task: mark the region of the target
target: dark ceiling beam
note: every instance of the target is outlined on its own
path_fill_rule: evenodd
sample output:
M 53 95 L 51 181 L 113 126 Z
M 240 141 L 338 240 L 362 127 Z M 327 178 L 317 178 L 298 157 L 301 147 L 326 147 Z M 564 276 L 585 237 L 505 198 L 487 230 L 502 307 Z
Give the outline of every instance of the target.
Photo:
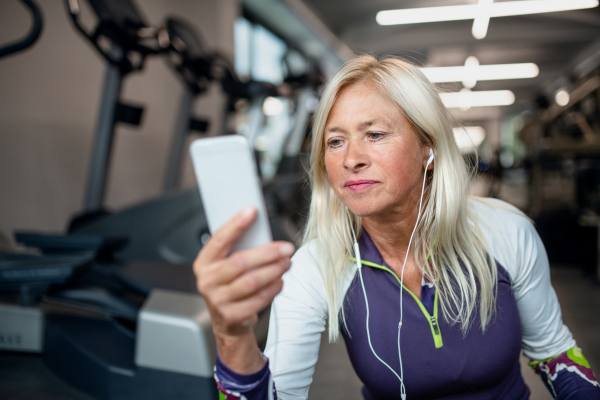
M 551 29 L 534 25 L 526 26 L 518 24 L 490 27 L 488 36 L 482 41 L 476 41 L 472 36 L 470 30 L 463 26 L 451 26 L 445 25 L 423 29 L 399 30 L 393 29 L 381 31 L 373 35 L 360 35 L 354 41 L 345 41 L 351 48 L 357 51 L 394 52 L 407 49 L 426 52 L 429 48 L 446 46 L 457 47 L 477 47 L 483 45 L 492 45 L 518 43 L 526 43 L 531 46 L 581 41 L 588 42 L 590 37 L 600 37 L 600 28 L 583 27 L 576 29 L 562 28 L 558 26 Z
M 579 24 L 584 24 L 593 27 L 600 27 L 600 13 L 595 10 L 586 11 L 568 12 L 560 12 L 541 14 L 538 16 L 552 20 L 572 23 Z

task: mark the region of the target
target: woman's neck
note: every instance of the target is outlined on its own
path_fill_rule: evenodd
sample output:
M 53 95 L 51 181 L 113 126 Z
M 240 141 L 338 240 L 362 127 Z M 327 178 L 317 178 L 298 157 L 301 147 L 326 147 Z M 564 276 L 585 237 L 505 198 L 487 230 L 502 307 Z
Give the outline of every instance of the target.
M 397 213 L 365 217 L 362 218 L 362 225 L 369 235 L 384 259 L 391 266 L 396 266 L 399 264 L 401 267 L 407 252 L 410 239 L 416 220 L 417 214 L 407 212 L 405 213 Z
M 408 246 L 417 216 L 409 214 L 403 217 L 396 215 L 390 216 L 384 221 L 378 218 L 368 217 L 364 217 L 362 222 L 365 230 L 366 230 L 388 266 L 395 272 L 398 277 L 402 277 L 403 284 L 411 292 L 420 299 L 420 291 L 422 279 L 422 272 L 414 262 L 412 252 L 407 255 Z
M 363 217 L 362 222 L 363 227 L 368 231 L 369 235 L 383 257 L 390 266 L 396 266 L 399 264 L 401 268 L 407 253 L 411 236 L 417 222 L 418 210 L 419 204 L 421 197 L 421 185 L 416 184 L 401 204 L 396 204 L 393 208 L 382 211 L 374 215 Z M 412 260 L 409 253 L 407 264 Z

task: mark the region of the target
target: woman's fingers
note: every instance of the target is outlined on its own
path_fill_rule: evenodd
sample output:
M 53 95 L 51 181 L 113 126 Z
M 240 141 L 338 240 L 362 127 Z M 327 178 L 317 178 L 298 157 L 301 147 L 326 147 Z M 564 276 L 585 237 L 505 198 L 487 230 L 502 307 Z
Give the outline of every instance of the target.
M 287 260 L 291 257 L 295 250 L 294 246 L 288 242 L 274 242 L 267 245 L 256 248 L 240 251 L 225 259 L 214 263 L 205 267 L 200 276 L 205 280 L 204 284 L 209 288 L 218 285 L 228 283 L 239 276 L 255 268 L 265 265 L 271 264 L 283 259 Z
M 238 213 L 235 217 L 220 228 L 209 240 L 198 255 L 194 263 L 194 273 L 196 274 L 198 289 L 205 299 L 213 320 L 213 329 L 226 332 L 244 332 L 256 322 L 256 313 L 268 305 L 282 287 L 282 276 L 291 266 L 290 259 L 296 248 L 289 242 L 274 242 L 258 248 L 243 250 L 229 256 L 233 243 L 251 226 L 257 215 L 256 209 L 249 207 Z
M 239 324 L 252 319 L 254 315 L 266 307 L 281 290 L 284 282 L 280 279 L 277 279 L 254 295 L 242 300 L 223 305 L 220 309 L 220 313 L 223 319 L 229 324 Z
M 275 263 L 258 268 L 247 273 L 232 281 L 231 284 L 221 286 L 215 289 L 211 296 L 211 300 L 214 305 L 218 305 L 238 301 L 254 295 L 258 295 L 263 290 L 274 282 L 281 279 L 281 276 L 291 267 L 291 262 L 286 258 Z
M 253 222 L 257 215 L 256 209 L 252 207 L 246 207 L 235 216 L 212 235 L 199 254 L 196 261 L 201 264 L 208 264 L 224 257 L 229 253 L 233 244 Z

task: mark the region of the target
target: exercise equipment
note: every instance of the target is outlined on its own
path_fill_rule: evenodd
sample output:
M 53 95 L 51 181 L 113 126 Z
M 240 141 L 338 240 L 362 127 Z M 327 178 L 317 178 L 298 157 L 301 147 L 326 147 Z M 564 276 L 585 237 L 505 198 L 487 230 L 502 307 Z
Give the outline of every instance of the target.
M 16 233 L 15 241 L 38 251 L 29 253 L 6 253 L 0 255 L 0 294 L 3 302 L 0 306 L 0 349 L 21 352 L 40 353 L 47 367 L 69 384 L 100 399 L 218 398 L 211 370 L 215 355 L 210 318 L 203 300 L 196 292 L 193 274 L 189 267 L 174 271 L 172 265 L 152 266 L 151 270 L 134 265 L 116 264 L 113 253 L 127 245 L 129 238 L 86 234 L 51 235 Z M 139 122 L 140 110 L 109 100 L 119 93 L 121 76 L 140 68 L 146 55 L 157 50 L 131 41 L 131 49 L 124 52 L 113 41 L 125 40 L 122 32 L 117 29 L 111 16 L 121 15 L 127 29 L 137 34 L 146 27 L 135 15 L 133 6 L 123 1 L 89 1 L 101 21 L 93 33 L 82 32 L 94 38 L 108 37 L 113 42 L 109 47 L 97 46 L 110 63 L 98 130 L 101 134 L 111 133 L 110 125 L 120 121 Z M 72 16 L 76 20 L 79 10 L 77 2 L 70 1 Z M 37 19 L 42 16 L 33 2 L 27 1 Z M 109 143 L 113 138 L 97 136 L 96 142 Z M 25 365 L 32 358 L 23 357 Z M 33 26 L 42 26 L 39 20 Z M 172 356 L 168 361 L 164 354 Z
M 167 55 L 170 64 L 184 83 L 179 112 L 176 123 L 164 185 L 165 195 L 111 214 L 101 208 L 87 207 L 87 212 L 73 220 L 68 232 L 128 237 L 130 244 L 114 255 L 122 261 L 141 260 L 155 261 L 162 260 L 174 263 L 191 263 L 209 234 L 208 228 L 197 189 L 180 192 L 176 190 L 180 172 L 181 163 L 190 131 L 205 131 L 208 122 L 194 117 L 192 111 L 196 98 L 207 90 L 210 84 L 218 83 L 226 95 L 220 134 L 229 134 L 228 123 L 238 100 L 245 99 L 253 104 L 252 114 L 262 113 L 262 104 L 268 96 L 277 95 L 277 89 L 274 85 L 255 81 L 243 82 L 238 79 L 231 65 L 225 57 L 218 53 L 208 51 L 193 26 L 181 19 L 169 18 L 162 27 L 156 29 L 155 35 L 163 52 Z M 275 205 L 278 201 L 277 195 L 265 190 L 265 198 L 270 207 L 270 222 L 274 240 L 291 240 L 284 218 Z M 94 176 L 105 176 L 109 165 L 105 162 L 102 167 L 103 173 L 90 174 L 90 180 Z M 93 204 L 100 204 L 97 196 Z M 100 191 L 88 189 L 88 193 Z M 307 119 L 303 118 L 302 123 L 306 125 Z M 87 35 L 90 40 L 95 36 Z M 95 183 L 89 186 L 98 187 Z M 256 129 L 261 125 L 257 122 Z M 260 118 L 253 119 L 260 122 Z
M 31 27 L 27 35 L 20 40 L 6 45 L 0 48 L 0 59 L 31 47 L 38 39 L 43 29 L 43 20 L 39 9 L 33 0 L 21 0 L 22 3 L 32 15 L 32 22 Z
M 228 95 L 223 119 L 228 119 L 238 98 L 247 99 L 259 112 L 266 96 L 278 94 L 276 87 L 255 82 L 240 82 L 225 58 L 216 53 L 190 51 L 191 26 L 171 18 L 162 29 L 147 25 L 131 1 L 103 0 L 88 0 L 100 23 L 93 31 L 86 30 L 79 22 L 79 3 L 73 0 L 66 3 L 74 24 L 104 57 L 108 63 L 83 214 L 72 220 L 69 234 L 64 236 L 23 233 L 16 236 L 17 241 L 40 252 L 36 255 L 11 254 L 0 260 L 0 291 L 13 300 L 0 306 L 0 319 L 14 321 L 9 329 L 28 334 L 11 336 L 11 350 L 40 352 L 46 366 L 67 383 L 99 399 L 217 398 L 211 368 L 215 355 L 210 320 L 202 299 L 196 292 L 192 268 L 158 262 L 165 259 L 182 263 L 189 262 L 194 258 L 208 233 L 197 190 L 171 194 L 114 214 L 108 213 L 102 206 L 115 127 L 116 123 L 140 124 L 142 107 L 124 104 L 118 99 L 124 76 L 143 68 L 145 57 L 167 52 L 179 55 L 170 61 L 185 82 L 190 93 L 184 93 L 177 125 L 181 141 L 173 144 L 172 166 L 178 164 L 189 128 L 202 131 L 203 120 L 194 119 L 191 113 L 193 99 L 204 91 L 209 83 L 217 82 Z M 274 214 L 271 224 L 275 238 L 288 238 L 283 219 L 277 215 L 282 199 L 269 194 L 270 208 Z M 296 118 L 296 123 L 306 124 L 307 117 Z M 168 40 L 161 43 L 162 32 L 168 33 Z M 304 139 L 307 129 L 296 129 Z M 188 42 L 184 47 L 174 45 Z M 272 181 L 269 188 L 277 188 Z

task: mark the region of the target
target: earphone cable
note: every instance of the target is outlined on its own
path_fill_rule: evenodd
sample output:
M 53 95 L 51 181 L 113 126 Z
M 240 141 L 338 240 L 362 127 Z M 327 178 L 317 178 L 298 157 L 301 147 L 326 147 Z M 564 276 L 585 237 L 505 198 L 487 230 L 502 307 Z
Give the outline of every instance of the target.
M 401 398 L 404 399 L 406 398 L 405 389 L 403 381 L 403 367 L 401 355 L 401 349 L 400 342 L 401 330 L 403 319 L 403 298 L 402 293 L 404 285 L 403 284 L 403 279 L 404 271 L 408 256 L 411 246 L 414 235 L 418 226 L 419 221 L 421 216 L 423 195 L 424 195 L 424 188 L 426 180 L 427 169 L 431 162 L 433 158 L 430 158 L 426 166 L 423 179 L 422 188 L 419 205 L 417 219 L 411 235 L 405 256 L 401 272 L 400 285 L 400 321 L 398 327 L 398 333 L 397 340 L 399 359 L 400 370 L 401 390 Z
M 375 357 L 382 363 L 402 382 L 401 378 L 396 371 L 395 371 L 384 361 L 378 356 L 373 347 L 370 336 L 369 321 L 369 315 L 370 317 L 369 309 L 368 300 L 362 274 L 362 262 L 354 228 L 352 223 L 352 219 L 348 207 L 346 209 L 349 219 L 354 241 L 354 252 L 360 280 L 365 300 L 366 314 L 366 325 L 367 337 L 370 348 Z
M 366 325 L 367 337 L 370 348 L 375 357 L 383 364 L 399 379 L 400 385 L 400 395 L 402 400 L 406 400 L 406 389 L 403 380 L 403 369 L 400 342 L 400 335 L 403 317 L 403 298 L 402 294 L 403 288 L 403 276 L 405 267 L 411 244 L 421 216 L 422 206 L 427 170 L 433 159 L 433 153 L 430 149 L 430 157 L 426 165 L 423 179 L 422 188 L 419 204 L 417 219 L 410 237 L 401 273 L 400 282 L 400 321 L 398 327 L 398 334 L 397 339 L 400 371 L 400 375 L 377 355 L 372 345 L 370 337 L 369 320 L 369 308 L 367 295 L 362 274 L 362 262 L 359 247 L 354 229 L 353 222 L 348 207 L 346 209 L 349 220 L 354 242 L 353 247 L 360 280 L 365 300 L 366 312 Z

